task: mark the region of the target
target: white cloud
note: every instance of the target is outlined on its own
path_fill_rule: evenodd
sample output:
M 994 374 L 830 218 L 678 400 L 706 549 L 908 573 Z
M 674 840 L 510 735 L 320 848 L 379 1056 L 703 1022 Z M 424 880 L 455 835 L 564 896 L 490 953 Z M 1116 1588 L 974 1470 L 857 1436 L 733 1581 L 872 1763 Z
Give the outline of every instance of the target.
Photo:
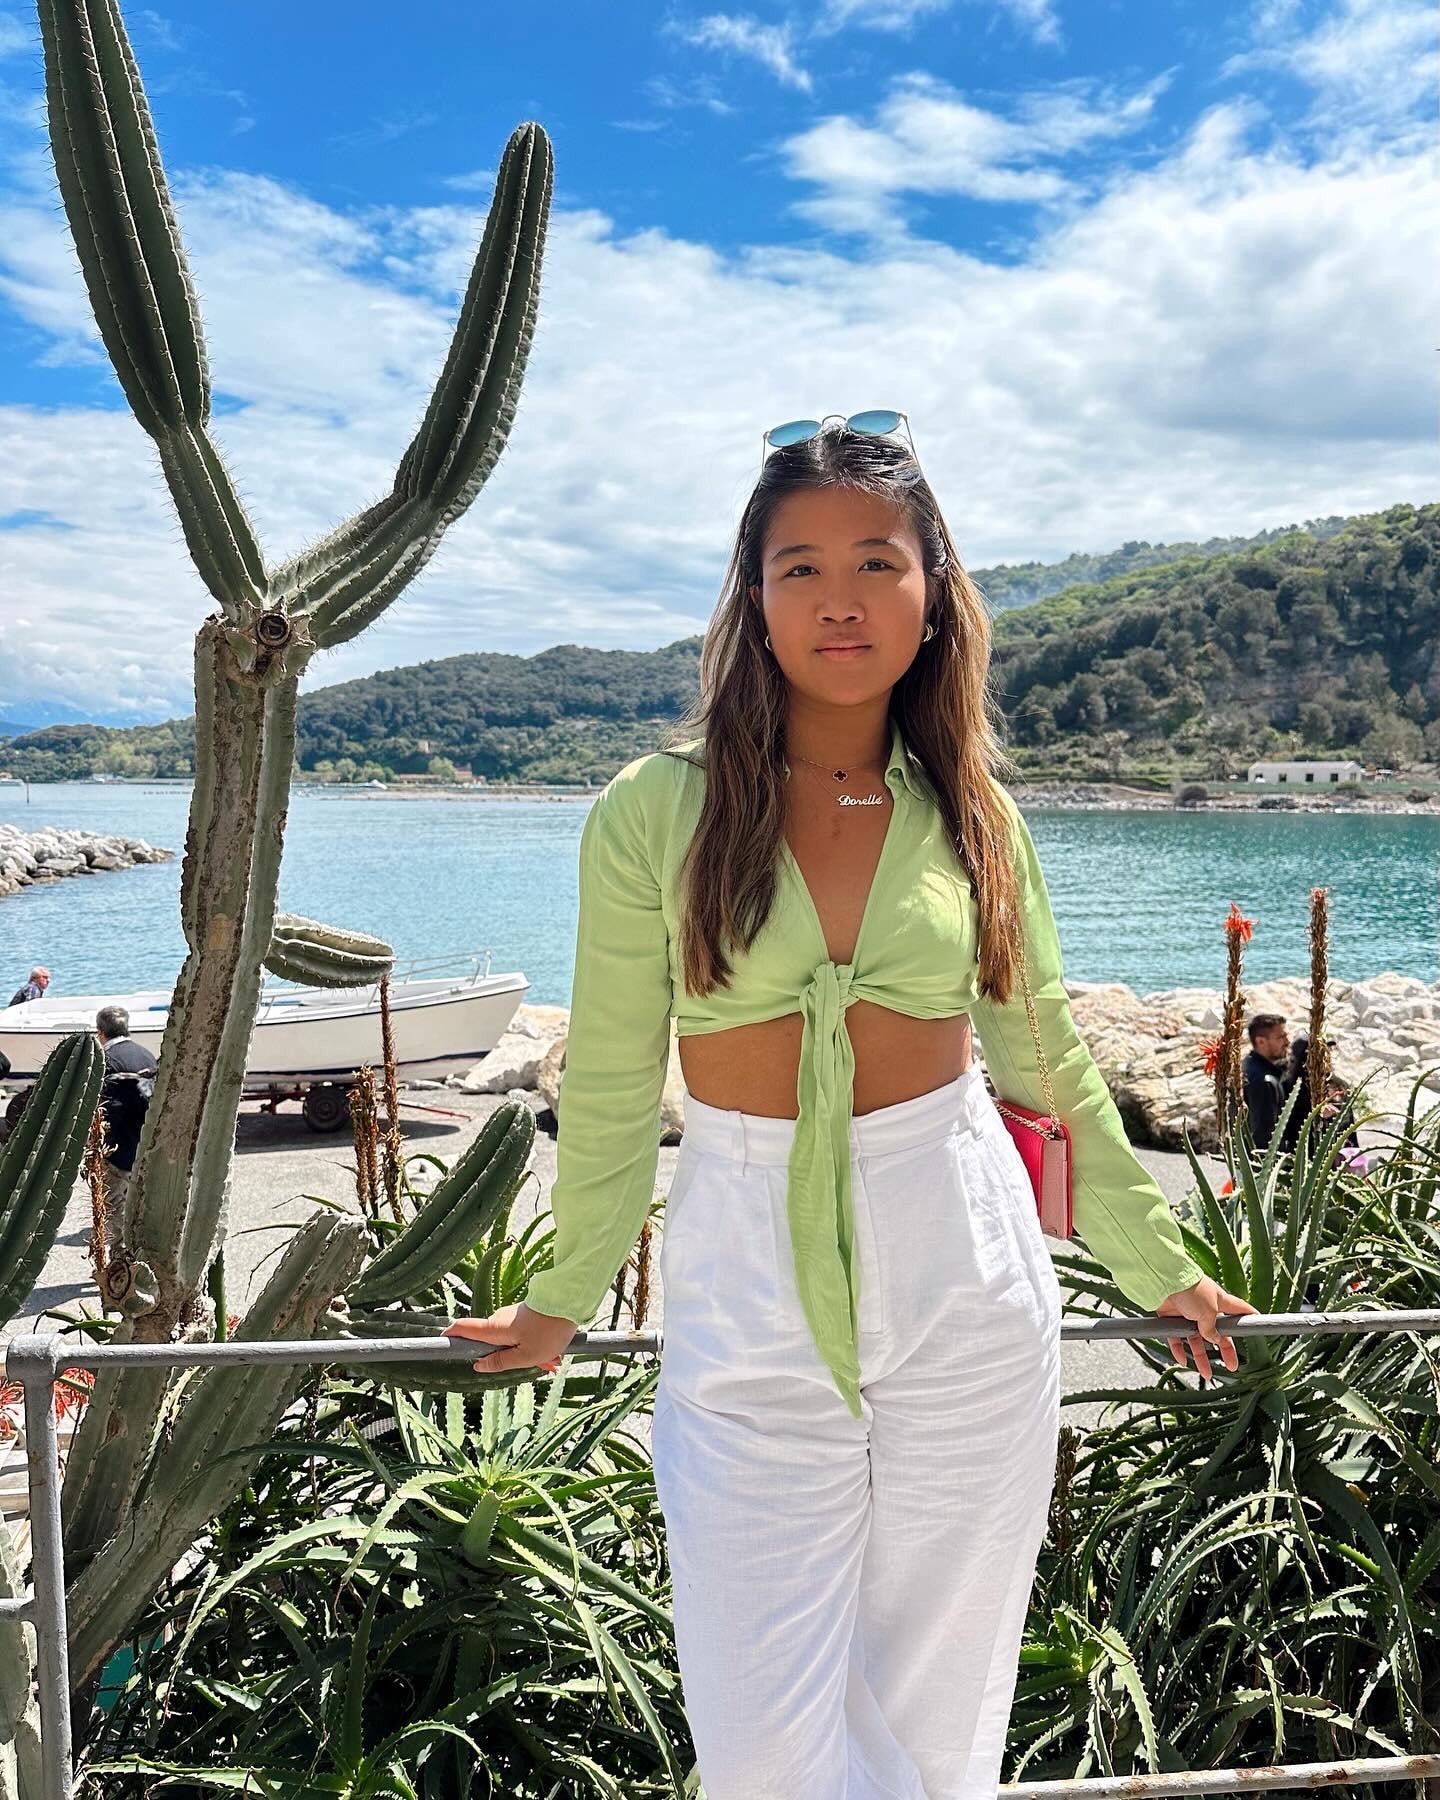
M 894 404 L 910 412 L 919 451 L 971 566 L 1108 548 L 1129 538 L 1200 537 L 1432 498 L 1433 305 L 1427 282 L 1438 221 L 1433 153 L 1338 133 L 1324 162 L 1261 140 L 1264 113 L 1244 99 L 1212 108 L 1164 158 L 1077 181 L 1066 154 L 1125 136 L 1147 113 L 1150 91 L 1114 98 L 1072 88 L 1016 100 L 1002 118 L 935 84 L 910 83 L 824 140 L 802 134 L 810 180 L 883 212 L 902 194 L 1053 177 L 1063 189 L 1023 257 L 995 262 L 894 228 L 858 258 L 809 243 L 760 242 L 732 256 L 655 228 L 622 235 L 600 211 L 557 208 L 552 224 L 536 346 L 509 447 L 490 482 L 421 578 L 367 635 L 316 663 L 310 685 L 473 648 L 529 653 L 558 642 L 646 648 L 704 628 L 765 425 L 787 417 Z M 439 207 L 343 214 L 273 180 L 214 172 L 178 182 L 178 204 L 200 291 L 220 409 L 215 432 L 274 561 L 384 492 L 424 407 L 483 222 L 472 195 Z M 63 221 L 36 167 L 0 208 L 0 273 L 10 305 L 61 361 L 87 362 L 104 402 L 0 407 L 0 519 L 27 519 L 0 531 L 0 700 L 44 699 L 155 716 L 188 710 L 190 639 L 211 605 L 188 559 L 149 442 L 123 409 L 96 343 Z M 862 146 L 884 177 L 868 188 L 848 177 Z
M 1286 0 L 1267 0 L 1254 19 L 1255 45 L 1229 59 L 1221 72 L 1234 76 L 1256 68 L 1275 68 L 1293 75 L 1314 91 L 1314 101 L 1306 124 L 1329 135 L 1376 123 L 1393 124 L 1424 108 L 1423 137 L 1433 143 L 1433 102 L 1440 74 L 1440 10 L 1429 0 L 1344 0 L 1310 31 L 1297 30 L 1297 10 Z
M 7 12 L 0 12 L 0 59 L 17 55 L 31 47 L 31 34 L 24 23 L 17 17 Z
M 927 15 L 949 9 L 953 0 L 826 0 L 820 27 L 832 31 L 854 26 L 899 33 L 905 32 Z M 1061 25 L 1052 0 L 972 0 L 972 5 L 1006 15 L 1037 43 L 1059 45 Z
M 739 109 L 718 95 L 714 81 L 706 76 L 688 81 L 677 81 L 667 76 L 658 76 L 645 81 L 644 91 L 655 104 L 667 112 L 677 112 L 692 108 L 704 109 L 719 117 L 732 117 Z M 633 128 L 646 129 L 650 121 L 620 122 Z
M 1056 164 L 1089 147 L 1125 137 L 1147 124 L 1169 77 L 1161 75 L 1130 95 L 1094 94 L 1089 84 L 1074 83 L 1016 98 L 1012 117 L 977 107 L 945 83 L 929 75 L 914 73 L 895 80 L 869 122 L 834 115 L 784 141 L 781 152 L 790 176 L 821 188 L 817 196 L 796 203 L 795 211 L 830 229 L 890 235 L 906 230 L 894 198 L 903 194 L 960 195 L 989 202 L 1056 204 L 1071 194 L 1077 184 Z
M 808 93 L 813 85 L 810 74 L 795 61 L 790 25 L 765 25 L 749 16 L 712 14 L 686 25 L 678 25 L 672 28 L 684 41 L 700 47 L 717 49 L 757 60 L 783 85 Z

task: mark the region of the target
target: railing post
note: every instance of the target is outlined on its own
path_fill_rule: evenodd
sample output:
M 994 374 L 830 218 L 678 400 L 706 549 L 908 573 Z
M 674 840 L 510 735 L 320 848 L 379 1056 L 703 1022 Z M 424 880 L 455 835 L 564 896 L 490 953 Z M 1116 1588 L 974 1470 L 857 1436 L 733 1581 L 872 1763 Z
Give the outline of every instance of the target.
M 54 1390 L 63 1338 L 26 1335 L 13 1339 L 6 1360 L 7 1374 L 23 1388 L 30 1526 L 31 1568 L 28 1612 L 36 1634 L 42 1800 L 73 1800 L 73 1760 L 68 1669 L 68 1641 L 60 1498 L 59 1452 Z

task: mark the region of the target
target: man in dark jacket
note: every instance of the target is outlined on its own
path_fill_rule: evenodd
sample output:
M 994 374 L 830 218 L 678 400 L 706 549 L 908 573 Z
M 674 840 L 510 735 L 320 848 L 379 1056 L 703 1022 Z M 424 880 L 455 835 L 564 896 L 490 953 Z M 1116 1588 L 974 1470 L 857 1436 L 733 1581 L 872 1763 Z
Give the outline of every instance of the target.
M 1263 1150 L 1268 1147 L 1284 1103 L 1289 1037 L 1284 1016 L 1262 1013 L 1251 1017 L 1247 1029 L 1252 1048 L 1242 1063 L 1243 1092 L 1250 1129 L 1256 1147 Z
M 104 1052 L 104 1072 L 100 1100 L 109 1148 L 105 1178 L 107 1194 L 113 1206 L 123 1202 L 154 1084 L 157 1062 L 153 1054 L 130 1038 L 128 1012 L 120 1006 L 106 1006 L 96 1015 L 96 1034 Z
M 43 997 L 50 980 L 49 969 L 43 966 L 33 968 L 27 981 L 17 990 L 8 1003 L 10 1007 L 18 1006 Z

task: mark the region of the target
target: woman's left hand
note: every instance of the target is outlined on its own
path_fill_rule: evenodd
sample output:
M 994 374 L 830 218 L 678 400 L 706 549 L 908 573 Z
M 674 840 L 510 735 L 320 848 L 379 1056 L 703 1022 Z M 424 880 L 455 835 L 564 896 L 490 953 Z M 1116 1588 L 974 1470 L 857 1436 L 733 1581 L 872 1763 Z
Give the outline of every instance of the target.
M 1187 1343 L 1197 1371 L 1203 1378 L 1211 1378 L 1212 1370 L 1206 1348 L 1207 1342 L 1218 1348 L 1225 1367 L 1233 1373 L 1238 1367 L 1238 1353 L 1233 1338 L 1216 1330 L 1217 1315 L 1245 1315 L 1257 1313 L 1258 1309 L 1247 1301 L 1228 1292 L 1207 1275 L 1189 1288 L 1172 1294 L 1154 1309 L 1158 1316 L 1184 1318 L 1194 1322 L 1196 1329 L 1184 1337 L 1170 1337 L 1168 1341 L 1176 1362 L 1183 1367 L 1187 1363 L 1186 1347 Z

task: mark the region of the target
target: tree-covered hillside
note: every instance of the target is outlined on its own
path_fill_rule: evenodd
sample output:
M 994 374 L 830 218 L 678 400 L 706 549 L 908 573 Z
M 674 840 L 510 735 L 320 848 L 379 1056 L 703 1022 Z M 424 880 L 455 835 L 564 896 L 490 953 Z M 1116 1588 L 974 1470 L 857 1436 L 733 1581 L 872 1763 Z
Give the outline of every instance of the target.
M 1342 754 L 1389 767 L 1440 760 L 1440 507 L 1431 503 L 1353 519 L 1324 541 L 1299 533 L 1243 554 L 1180 561 L 1093 586 L 1072 589 L 996 620 L 995 677 L 1019 760 L 1120 772 L 1149 764 L 1199 776 L 1228 774 L 1258 756 Z
M 1153 555 L 1153 545 L 1125 545 L 1121 573 L 1073 584 L 1018 610 L 998 610 L 994 571 L 976 571 L 996 611 L 994 677 L 1017 760 L 1031 775 L 1222 777 L 1263 754 L 1341 754 L 1392 767 L 1440 761 L 1440 506 L 1433 503 L 1261 536 L 1238 551 Z M 603 781 L 653 742 L 696 690 L 699 636 L 646 653 L 561 645 L 529 657 L 480 652 L 428 662 L 313 691 L 300 700 L 298 759 L 302 771 L 344 780 L 465 767 L 490 780 Z M 192 748 L 191 722 L 128 729 L 56 724 L 0 746 L 0 766 L 39 781 L 105 772 L 145 776 L 186 775 Z
M 1104 553 L 1075 553 L 1059 563 L 1006 564 L 970 571 L 995 612 L 1015 610 L 1076 586 L 1101 584 L 1145 570 L 1182 561 L 1191 562 L 1260 549 L 1299 532 L 1320 542 L 1337 534 L 1348 522 L 1338 515 L 1295 526 L 1263 531 L 1248 537 L 1212 538 L 1206 541 L 1152 544 L 1145 540 L 1130 540 L 1116 550 Z

